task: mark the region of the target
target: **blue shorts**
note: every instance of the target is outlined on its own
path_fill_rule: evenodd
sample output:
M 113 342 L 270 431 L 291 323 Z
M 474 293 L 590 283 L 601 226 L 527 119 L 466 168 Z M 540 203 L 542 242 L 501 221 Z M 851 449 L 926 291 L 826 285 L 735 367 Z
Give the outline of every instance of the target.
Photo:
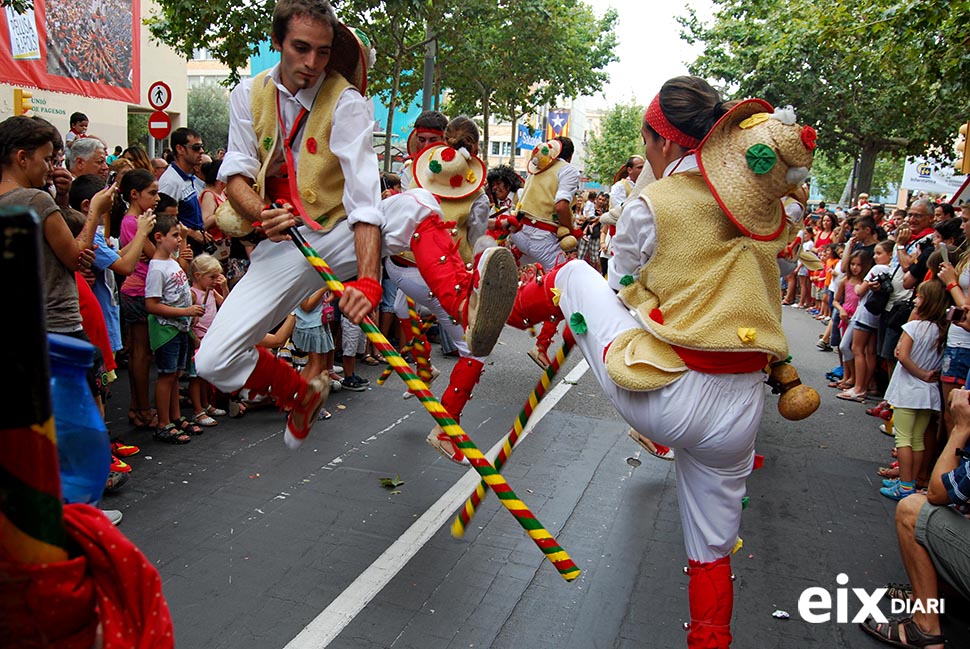
M 159 374 L 174 374 L 186 368 L 188 362 L 190 349 L 192 347 L 188 332 L 179 332 L 175 337 L 154 351 L 154 357 L 157 370 Z
M 941 374 L 941 382 L 962 386 L 966 384 L 967 375 L 970 370 L 970 349 L 964 348 L 946 346 L 944 350 Z
M 385 277 L 382 281 L 382 295 L 379 307 L 379 312 L 394 312 L 394 308 L 395 300 L 398 288 L 395 282 L 388 277 Z

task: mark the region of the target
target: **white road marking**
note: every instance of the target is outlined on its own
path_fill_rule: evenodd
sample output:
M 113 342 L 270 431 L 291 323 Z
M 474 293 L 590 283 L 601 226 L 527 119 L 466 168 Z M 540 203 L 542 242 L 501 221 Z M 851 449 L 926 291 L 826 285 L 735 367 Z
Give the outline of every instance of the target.
M 403 568 L 407 563 L 457 511 L 474 489 L 480 479 L 474 469 L 470 469 L 380 556 L 365 570 L 283 649 L 325 649 L 360 612 Z M 562 381 L 546 394 L 533 413 L 519 437 L 520 442 L 526 438 L 537 424 L 565 395 L 590 368 L 584 358 Z M 493 462 L 501 448 L 504 437 L 485 454 Z

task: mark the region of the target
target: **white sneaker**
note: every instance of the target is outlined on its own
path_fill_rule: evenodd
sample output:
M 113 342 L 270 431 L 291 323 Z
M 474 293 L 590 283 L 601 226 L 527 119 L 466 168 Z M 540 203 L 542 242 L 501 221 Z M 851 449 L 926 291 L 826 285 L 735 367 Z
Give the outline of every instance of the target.
M 101 510 L 102 512 L 114 526 L 117 526 L 121 521 L 123 517 L 123 513 L 119 510 Z

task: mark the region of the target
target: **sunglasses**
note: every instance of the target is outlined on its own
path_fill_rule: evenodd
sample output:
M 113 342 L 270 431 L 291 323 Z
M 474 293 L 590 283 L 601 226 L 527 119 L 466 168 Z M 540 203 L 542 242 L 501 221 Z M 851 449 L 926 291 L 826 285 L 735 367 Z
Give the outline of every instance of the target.
M 196 152 L 203 152 L 204 150 L 204 145 L 201 143 L 195 143 L 197 144 L 187 145 L 187 149 L 188 148 Z

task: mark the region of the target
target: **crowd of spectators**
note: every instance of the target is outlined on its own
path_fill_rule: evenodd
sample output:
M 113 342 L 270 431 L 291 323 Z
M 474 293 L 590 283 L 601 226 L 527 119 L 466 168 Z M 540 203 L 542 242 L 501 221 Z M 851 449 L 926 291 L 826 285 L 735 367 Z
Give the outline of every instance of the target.
M 93 0 L 87 3 L 68 2 L 63 0 L 49 0 L 46 4 L 46 24 L 47 30 L 48 72 L 55 75 L 72 77 L 79 80 L 129 89 L 132 83 L 133 29 L 132 0 Z

